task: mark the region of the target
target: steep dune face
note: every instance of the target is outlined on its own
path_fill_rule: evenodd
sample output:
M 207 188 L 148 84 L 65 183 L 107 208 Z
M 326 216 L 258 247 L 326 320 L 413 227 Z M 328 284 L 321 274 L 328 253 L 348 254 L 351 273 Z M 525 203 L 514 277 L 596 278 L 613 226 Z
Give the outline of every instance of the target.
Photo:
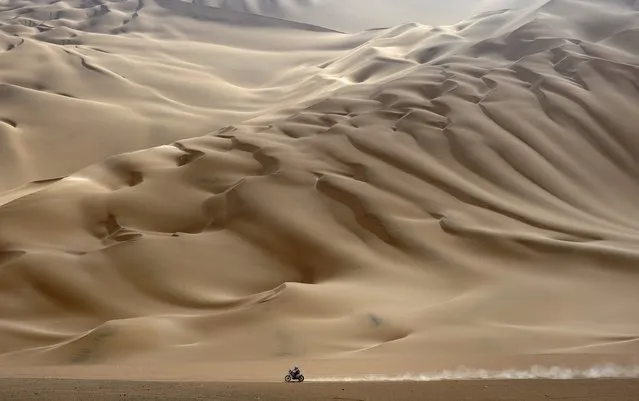
M 108 76 L 126 63 L 133 78 L 108 80 L 138 88 L 149 74 L 156 77 L 158 92 L 175 81 L 147 60 L 156 56 L 208 68 L 207 77 L 230 56 L 252 65 L 285 62 L 289 69 L 271 76 L 272 85 L 229 93 L 226 86 L 203 87 L 200 96 L 190 89 L 168 93 L 214 102 L 218 95 L 231 115 L 242 99 L 250 99 L 247 111 L 235 112 L 235 122 L 202 137 L 183 127 L 186 121 L 167 113 L 191 113 L 204 127 L 207 115 L 193 112 L 198 106 L 168 108 L 169 94 L 156 102 L 140 88 L 121 98 L 122 107 L 142 101 L 150 111 L 167 110 L 153 121 L 167 130 L 168 144 L 113 156 L 47 186 L 23 188 L 6 194 L 0 213 L 0 340 L 0 362 L 61 365 L 252 360 L 363 360 L 360 370 L 365 370 L 368 357 L 418 359 L 427 354 L 429 367 L 445 360 L 553 357 L 560 361 L 568 355 L 598 355 L 609 361 L 636 354 L 639 343 L 637 251 L 639 225 L 636 104 L 639 97 L 639 3 L 554 0 L 519 9 L 487 13 L 444 29 L 412 24 L 352 36 L 273 21 L 273 27 L 243 31 L 217 17 L 190 20 L 190 5 L 174 3 L 152 5 L 154 19 L 171 18 L 164 26 L 144 25 L 144 11 L 139 14 L 141 34 L 84 36 L 81 42 L 112 46 L 113 56 L 94 56 Z M 74 86 L 97 97 L 126 93 L 95 76 Z M 115 131 L 113 136 L 95 134 L 115 148 L 122 145 L 119 134 L 146 146 L 138 131 Z M 255 69 L 246 68 L 224 78 L 249 83 Z M 219 33 L 219 44 L 202 44 L 205 25 Z M 55 96 L 8 85 L 14 96 Z M 285 56 L 283 44 L 268 39 L 284 38 L 299 51 Z M 101 122 L 87 112 L 76 117 L 85 124 L 101 126 Z M 50 136 L 72 150 L 83 144 L 54 135 Z M 58 44 L 49 49 L 80 53 L 73 45 Z M 261 47 L 244 40 L 252 35 L 265 35 Z M 242 57 L 237 44 L 257 46 Z M 184 70 L 184 81 L 202 82 Z M 75 67 L 62 75 L 69 78 L 83 67 Z M 42 41 L 24 39 L 32 46 L 43 46 Z M 140 37 L 152 48 L 141 51 Z M 9 121 L 3 133 L 17 129 Z M 7 116 L 20 124 L 31 120 Z M 33 155 L 35 144 L 21 155 Z M 214 116 L 216 104 L 206 106 Z

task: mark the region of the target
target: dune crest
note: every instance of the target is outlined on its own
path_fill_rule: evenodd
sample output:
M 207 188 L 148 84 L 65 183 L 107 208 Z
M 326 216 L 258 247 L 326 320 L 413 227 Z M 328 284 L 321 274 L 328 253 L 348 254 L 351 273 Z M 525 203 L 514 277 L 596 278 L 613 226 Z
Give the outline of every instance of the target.
M 356 32 L 364 30 L 386 28 L 411 22 L 434 26 L 451 25 L 482 12 L 506 9 L 517 9 L 525 7 L 530 4 L 531 0 L 455 0 L 436 4 L 432 2 L 420 0 L 405 0 L 391 3 L 387 0 L 304 0 L 195 0 L 195 2 L 212 7 L 249 14 L 267 16 L 310 24 L 344 32 Z M 549 0 L 535 0 L 536 2 Z
M 500 358 L 553 361 L 580 356 L 612 362 L 635 355 L 639 345 L 637 246 L 639 228 L 636 105 L 639 98 L 639 3 L 626 1 L 554 0 L 486 13 L 443 28 L 412 23 L 349 35 L 298 23 L 176 1 L 138 2 L 57 2 L 3 6 L 0 101 L 0 134 L 7 144 L 0 213 L 0 365 L 97 365 L 257 361 L 279 363 L 322 359 L 346 363 L 403 359 L 437 369 L 447 361 L 487 363 Z M 30 181 L 53 179 L 34 186 Z

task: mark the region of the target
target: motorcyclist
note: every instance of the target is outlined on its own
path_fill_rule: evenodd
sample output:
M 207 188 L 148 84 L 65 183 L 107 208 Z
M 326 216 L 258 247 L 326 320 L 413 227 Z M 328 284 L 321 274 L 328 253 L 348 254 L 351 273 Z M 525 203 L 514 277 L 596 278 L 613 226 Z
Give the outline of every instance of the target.
M 298 366 L 296 364 L 290 371 L 291 375 L 293 378 L 297 378 L 301 373 L 301 372 Z

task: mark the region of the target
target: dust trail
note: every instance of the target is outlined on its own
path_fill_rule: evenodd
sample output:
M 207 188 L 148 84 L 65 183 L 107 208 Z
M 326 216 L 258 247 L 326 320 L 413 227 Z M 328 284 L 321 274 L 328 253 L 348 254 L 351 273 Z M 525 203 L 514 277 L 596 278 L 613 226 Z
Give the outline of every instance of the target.
M 351 382 L 374 381 L 430 381 L 453 380 L 494 379 L 556 379 L 560 380 L 573 379 L 616 378 L 639 378 L 639 366 L 623 366 L 612 364 L 600 364 L 589 368 L 581 369 L 557 366 L 546 367 L 537 365 L 527 369 L 490 370 L 480 369 L 471 369 L 463 367 L 453 370 L 446 370 L 429 373 L 408 373 L 401 375 L 374 375 L 321 377 L 306 380 L 316 382 Z

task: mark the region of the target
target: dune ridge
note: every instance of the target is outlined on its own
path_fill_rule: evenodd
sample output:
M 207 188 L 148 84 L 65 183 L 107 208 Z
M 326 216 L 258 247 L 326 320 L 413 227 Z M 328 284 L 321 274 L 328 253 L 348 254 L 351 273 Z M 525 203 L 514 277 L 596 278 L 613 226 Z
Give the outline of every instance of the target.
M 135 2 L 58 2 L 35 7 L 19 3 L 0 12 L 7 51 L 0 55 L 2 85 L 0 135 L 9 144 L 0 210 L 0 365 L 152 365 L 164 360 L 177 364 L 234 361 L 342 361 L 427 356 L 423 363 L 437 370 L 438 361 L 553 355 L 557 361 L 581 354 L 611 361 L 638 355 L 639 331 L 637 316 L 637 158 L 639 147 L 635 109 L 639 96 L 638 1 L 549 0 L 519 9 L 496 10 L 443 28 L 411 23 L 387 29 L 346 34 L 254 15 L 235 25 L 245 14 L 177 1 L 144 1 L 138 10 Z M 27 59 L 48 60 L 46 74 Z M 34 77 L 49 77 L 38 87 Z
M 344 32 L 355 32 L 371 29 L 383 29 L 406 23 L 413 22 L 434 26 L 451 25 L 482 12 L 500 9 L 518 9 L 526 6 L 531 2 L 527 0 L 459 0 L 436 4 L 419 0 L 404 0 L 400 2 L 390 3 L 385 0 L 369 0 L 365 2 L 358 0 L 197 0 L 197 2 L 212 7 L 244 13 L 273 17 L 310 24 Z
M 0 101 L 3 111 L 0 117 L 0 132 L 8 146 L 3 149 L 2 167 L 5 173 L 0 181 L 0 190 L 7 190 L 35 181 L 67 175 L 110 156 L 204 134 L 225 125 L 259 115 L 272 107 L 298 104 L 309 94 L 319 95 L 325 86 L 321 79 L 314 78 L 315 64 L 336 56 L 367 40 L 371 34 L 354 35 L 346 39 L 339 35 L 323 35 L 315 42 L 315 26 L 211 9 L 176 1 L 141 2 L 128 0 L 113 2 L 18 2 L 0 12 L 2 38 L 0 48 L 7 46 L 0 56 Z M 310 81 L 303 89 L 311 92 L 301 93 L 292 82 Z M 90 7 L 107 7 L 110 11 L 104 14 L 95 14 Z M 258 31 L 263 40 L 252 40 Z M 245 19 L 249 26 L 236 23 Z M 131 14 L 116 12 L 119 8 Z M 48 111 L 34 113 L 34 109 Z

